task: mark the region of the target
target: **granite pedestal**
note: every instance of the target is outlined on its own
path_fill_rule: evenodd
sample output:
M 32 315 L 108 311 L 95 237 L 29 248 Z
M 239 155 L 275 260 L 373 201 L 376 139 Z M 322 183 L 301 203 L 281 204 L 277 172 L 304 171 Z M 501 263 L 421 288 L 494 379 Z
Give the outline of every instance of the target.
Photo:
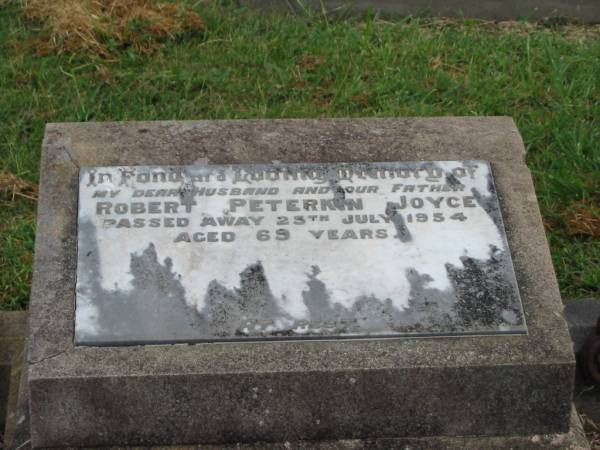
M 508 117 L 477 118 L 289 120 L 49 124 L 44 138 L 35 262 L 31 306 L 28 379 L 32 446 L 37 447 L 181 444 L 199 443 L 311 441 L 350 439 L 525 435 L 567 432 L 569 428 L 574 359 L 531 177 L 524 161 L 524 147 L 514 123 Z M 446 161 L 484 160 L 490 162 L 513 262 L 527 333 L 432 337 L 402 337 L 341 340 L 236 341 L 170 345 L 80 346 L 75 341 L 78 192 L 81 167 L 191 165 L 195 164 L 318 163 L 386 161 Z

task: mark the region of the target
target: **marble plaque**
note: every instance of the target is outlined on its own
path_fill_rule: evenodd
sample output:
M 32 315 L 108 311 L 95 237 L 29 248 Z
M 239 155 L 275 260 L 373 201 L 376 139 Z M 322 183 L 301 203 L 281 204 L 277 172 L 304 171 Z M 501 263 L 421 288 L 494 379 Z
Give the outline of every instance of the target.
M 487 161 L 433 161 L 423 162 L 307 164 L 85 167 L 80 170 L 75 338 L 78 345 L 112 345 L 267 339 L 313 339 L 526 333 L 525 321 L 490 166 Z

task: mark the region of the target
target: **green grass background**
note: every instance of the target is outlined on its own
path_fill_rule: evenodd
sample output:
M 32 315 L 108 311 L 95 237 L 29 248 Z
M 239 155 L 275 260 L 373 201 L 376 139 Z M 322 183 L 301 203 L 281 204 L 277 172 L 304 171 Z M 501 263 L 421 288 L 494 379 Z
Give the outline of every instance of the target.
M 151 56 L 108 42 L 114 56 L 106 60 L 87 54 L 36 56 L 33 43 L 40 26 L 26 20 L 18 4 L 0 2 L 0 170 L 10 171 L 29 181 L 37 182 L 42 135 L 46 122 L 246 118 L 481 115 L 506 115 L 514 117 L 527 147 L 527 163 L 533 173 L 562 294 L 569 297 L 596 296 L 600 294 L 600 240 L 567 234 L 564 217 L 573 203 L 583 200 L 600 202 L 600 40 L 596 37 L 579 38 L 576 34 L 536 27 L 518 27 L 505 31 L 466 19 L 456 23 L 413 18 L 395 22 L 372 21 L 369 17 L 341 20 L 316 16 L 274 17 L 217 2 L 193 6 L 206 21 L 206 31 L 167 42 Z M 5 196 L 0 199 L 0 309 L 21 309 L 27 306 L 35 228 L 35 203 L 26 199 L 12 200 Z

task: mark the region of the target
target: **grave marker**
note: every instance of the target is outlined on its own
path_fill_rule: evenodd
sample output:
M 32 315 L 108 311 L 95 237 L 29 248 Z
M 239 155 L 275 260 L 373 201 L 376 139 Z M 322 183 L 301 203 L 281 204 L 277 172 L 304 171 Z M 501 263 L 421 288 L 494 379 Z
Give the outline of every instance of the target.
M 308 441 L 393 438 L 401 446 L 414 438 L 441 439 L 474 436 L 471 448 L 485 448 L 488 436 L 527 436 L 568 431 L 575 362 L 531 177 L 524 161 L 525 149 L 513 121 L 507 118 L 426 118 L 398 119 L 278 120 L 48 124 L 43 147 L 30 323 L 28 382 L 32 447 L 193 444 L 200 443 Z M 513 446 L 528 447 L 533 441 L 524 437 Z M 286 171 L 297 175 L 299 180 L 281 180 Z

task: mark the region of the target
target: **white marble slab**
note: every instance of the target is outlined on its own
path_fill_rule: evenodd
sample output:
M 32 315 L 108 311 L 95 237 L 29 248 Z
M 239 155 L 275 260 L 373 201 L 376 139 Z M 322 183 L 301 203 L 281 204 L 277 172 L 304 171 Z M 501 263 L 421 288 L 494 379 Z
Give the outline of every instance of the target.
M 89 345 L 184 342 L 238 339 L 319 338 L 508 333 L 526 332 L 522 308 L 489 164 L 484 161 L 438 161 L 434 162 L 246 165 L 242 166 L 84 167 L 80 173 L 76 325 L 76 343 Z

